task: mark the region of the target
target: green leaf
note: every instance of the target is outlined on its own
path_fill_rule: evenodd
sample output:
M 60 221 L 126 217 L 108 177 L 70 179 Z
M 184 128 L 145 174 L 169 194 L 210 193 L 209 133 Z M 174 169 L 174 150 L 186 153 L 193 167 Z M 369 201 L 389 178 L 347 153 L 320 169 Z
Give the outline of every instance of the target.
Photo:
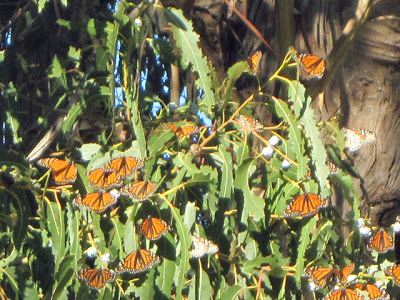
M 181 10 L 170 8 L 170 14 L 173 15 L 174 19 L 178 19 L 185 26 L 177 26 L 176 23 L 170 23 L 172 30 L 173 36 L 177 46 L 181 49 L 182 58 L 183 62 L 186 66 L 191 64 L 194 72 L 196 73 L 196 85 L 203 90 L 204 94 L 203 104 L 209 108 L 211 108 L 216 102 L 213 91 L 211 89 L 212 83 L 210 75 L 211 71 L 207 61 L 198 45 L 199 37 L 197 33 L 193 31 L 192 23 L 185 18 Z
M 79 116 L 83 113 L 87 106 L 86 101 L 83 100 L 78 103 L 74 104 L 69 111 L 67 116 L 65 117 L 64 118 L 62 125 L 62 132 L 64 133 L 69 132 L 77 120 Z
M 80 151 L 82 160 L 87 161 L 91 159 L 93 155 L 97 153 L 101 148 L 101 145 L 93 143 L 88 143 L 90 144 L 84 144 L 79 148 L 77 149 Z
M 232 159 L 230 153 L 226 149 L 225 145 L 220 145 L 217 152 L 211 154 L 217 164 L 221 166 L 220 175 L 221 173 L 221 180 L 219 184 L 220 188 L 219 197 L 224 198 L 230 198 L 232 194 L 233 174 L 232 166 L 233 168 Z
M 49 233 L 49 240 L 51 241 L 52 245 L 51 249 L 53 254 L 55 258 L 55 265 L 58 266 L 63 258 L 65 254 L 65 236 L 66 238 L 65 229 L 65 214 L 61 207 L 60 202 L 51 202 L 47 201 L 47 222 Z
M 34 197 L 31 196 L 29 191 L 25 191 L 20 189 L 16 189 L 11 193 L 14 200 L 13 202 L 17 210 L 17 221 L 15 222 L 15 226 L 13 226 L 13 241 L 16 248 L 18 249 L 21 247 L 22 243 L 25 238 L 27 232 L 28 226 L 28 220 L 30 212 L 29 207 L 28 197 L 31 198 L 30 201 L 34 201 Z
M 220 300 L 231 300 L 238 299 L 242 291 L 243 287 L 242 287 L 238 285 L 235 285 L 230 287 L 221 295 Z
M 159 275 L 156 279 L 156 284 L 158 288 L 162 294 L 166 299 L 171 299 L 171 293 L 173 286 L 174 280 L 174 272 L 171 272 L 171 270 L 175 270 L 176 262 L 165 258 L 164 257 L 162 265 L 158 267 L 158 271 L 160 272 L 160 277 Z
M 305 259 L 305 252 L 307 248 L 310 243 L 310 234 L 313 229 L 315 229 L 316 223 L 316 217 L 312 217 L 307 220 L 308 219 L 305 219 L 301 220 L 307 223 L 302 226 L 301 234 L 299 239 L 300 243 L 299 243 L 297 256 L 296 263 L 296 271 L 295 276 L 294 278 L 297 283 L 300 283 L 300 277 L 302 276 L 304 267 Z
M 243 212 L 241 217 L 241 221 L 247 225 L 247 219 L 251 216 L 255 221 L 259 221 L 260 219 L 264 217 L 264 211 L 265 201 L 260 197 L 255 195 L 251 189 L 249 185 L 251 175 L 255 171 L 254 160 L 252 159 L 248 159 L 241 165 L 237 171 L 236 177 L 234 183 L 235 188 L 242 191 L 244 199 Z M 253 170 L 250 169 L 253 167 Z

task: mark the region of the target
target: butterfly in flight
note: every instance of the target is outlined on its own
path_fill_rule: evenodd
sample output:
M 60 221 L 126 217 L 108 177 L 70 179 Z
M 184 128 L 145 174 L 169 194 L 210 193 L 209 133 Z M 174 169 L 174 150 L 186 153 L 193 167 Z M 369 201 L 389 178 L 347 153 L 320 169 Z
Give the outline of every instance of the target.
M 124 260 L 120 262 L 116 270 L 118 273 L 127 272 L 135 274 L 136 273 L 143 272 L 147 270 L 152 266 L 160 262 L 159 256 L 145 249 L 141 249 L 132 252 L 126 256 Z
M 189 136 L 195 133 L 199 133 L 201 129 L 201 127 L 193 126 L 194 125 L 177 126 L 171 123 L 163 123 L 162 125 L 169 128 L 171 130 L 172 130 L 177 137 L 182 138 L 188 136 Z
M 368 250 L 373 251 L 371 250 L 375 250 L 380 253 L 384 253 L 393 248 L 394 246 L 393 240 L 391 236 L 389 235 L 387 231 L 381 229 L 373 235 L 370 239 L 367 245 Z
M 359 283 L 361 282 L 354 284 L 354 286 L 355 288 L 363 291 L 367 291 L 370 300 L 388 300 L 391 298 L 385 289 L 381 289 L 376 286 L 372 284 L 364 283 Z
M 319 56 L 307 54 L 301 54 L 297 56 L 296 55 L 295 59 L 298 63 L 303 71 L 305 72 L 308 77 L 313 78 L 320 78 L 324 75 L 325 69 L 325 60 Z
M 113 282 L 115 279 L 115 274 L 113 271 L 106 269 L 98 269 L 94 268 L 90 269 L 88 268 L 87 268 L 79 270 L 76 274 L 76 275 L 79 279 L 84 281 L 89 288 L 94 289 L 102 289 L 108 281 L 109 282 Z
M 207 239 L 191 235 L 192 243 L 192 250 L 190 250 L 190 253 L 193 258 L 200 258 L 207 254 L 213 254 L 218 253 L 219 249 L 218 245 Z
M 121 157 L 113 159 L 104 165 L 104 169 L 108 171 L 115 171 L 124 179 L 135 171 L 144 167 L 144 162 L 143 158 L 140 158 L 128 156 L 126 157 Z
M 343 133 L 344 131 L 345 139 L 345 148 L 347 148 L 349 152 L 355 152 L 359 150 L 364 144 L 374 142 L 376 138 L 376 134 L 371 131 L 364 129 L 356 129 L 342 128 Z
M 139 227 L 139 231 L 143 234 L 144 234 L 147 239 L 152 240 L 158 240 L 164 233 L 168 232 L 170 228 L 168 224 L 165 221 L 158 218 L 153 217 L 149 216 L 146 220 L 145 219 Z
M 51 170 L 51 174 L 54 181 L 57 185 L 63 185 L 69 183 L 71 183 L 75 181 L 77 177 L 77 169 L 75 164 L 67 162 L 67 161 L 56 158 L 44 158 L 39 160 L 38 159 L 38 164 L 42 166 L 47 167 Z
M 299 216 L 304 217 L 313 215 L 317 213 L 319 209 L 328 206 L 328 199 L 323 199 L 317 195 L 313 193 L 306 193 L 296 197 L 287 207 L 284 213 L 284 217 L 292 217 Z
M 117 197 L 113 194 L 109 192 L 96 192 L 94 193 L 90 193 L 84 196 L 83 198 L 79 196 L 73 200 L 73 204 L 76 206 L 83 206 L 94 212 L 99 213 L 103 212 L 104 211 L 110 206 L 116 203 L 117 201 Z
M 260 132 L 264 129 L 264 127 L 258 120 L 253 117 L 248 116 L 246 115 L 238 114 L 236 117 L 238 123 L 248 131 L 252 131 L 254 130 Z
M 122 187 L 120 191 L 122 195 L 128 196 L 138 201 L 143 201 L 150 197 L 155 191 L 156 187 L 156 183 L 151 181 L 136 181 L 138 182 L 133 182 Z
M 360 292 L 350 288 L 343 288 L 335 290 L 334 290 L 325 295 L 324 300 L 363 300 L 366 298 Z
M 253 73 L 255 73 L 259 70 L 260 64 L 262 57 L 262 52 L 260 51 L 255 51 L 248 59 L 248 61 L 250 68 Z
M 93 187 L 103 189 L 108 189 L 112 187 L 117 187 L 122 185 L 123 184 L 123 180 L 122 178 L 117 171 L 107 171 L 102 168 L 91 170 L 87 175 L 89 179 L 89 182 Z

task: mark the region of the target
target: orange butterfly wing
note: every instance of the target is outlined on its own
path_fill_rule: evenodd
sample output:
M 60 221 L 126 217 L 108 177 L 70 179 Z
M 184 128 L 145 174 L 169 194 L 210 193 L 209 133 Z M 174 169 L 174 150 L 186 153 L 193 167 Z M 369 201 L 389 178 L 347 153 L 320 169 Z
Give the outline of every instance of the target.
M 96 289 L 102 289 L 105 285 L 107 282 L 111 282 L 115 280 L 115 274 L 113 271 L 106 269 L 97 269 L 93 268 L 95 269 L 83 269 L 77 272 L 76 275 L 79 279 L 83 280 L 89 288 Z
M 70 163 L 64 160 L 56 158 L 45 158 L 39 160 L 38 163 L 43 166 L 47 167 L 51 169 L 52 178 L 56 184 L 61 185 L 74 182 L 77 177 L 77 169 L 74 163 Z
M 122 185 L 123 181 L 120 175 L 115 171 L 107 171 L 102 168 L 98 168 L 91 171 L 87 174 L 90 183 L 93 187 L 107 189 L 113 187 L 117 187 Z
M 339 281 L 343 284 L 345 284 L 347 282 L 348 278 L 354 270 L 355 269 L 355 265 L 354 263 L 350 263 L 350 264 L 344 267 L 339 274 Z
M 134 172 L 135 170 L 140 169 L 144 167 L 144 161 L 142 158 L 138 158 L 129 156 L 125 157 L 122 157 L 114 159 L 110 161 L 104 165 L 104 169 L 108 171 L 117 171 L 120 176 L 124 179 L 125 178 Z
M 139 228 L 139 231 L 144 234 L 147 239 L 152 240 L 157 240 L 165 233 L 169 231 L 169 225 L 164 221 L 158 218 L 154 218 L 150 216 L 145 220 L 143 221 Z
M 86 196 L 82 198 L 79 196 L 73 200 L 73 204 L 77 206 L 83 206 L 97 213 L 101 213 L 102 212 L 110 206 L 116 203 L 118 199 L 111 194 L 107 192 L 104 193 L 100 192 L 96 192 L 94 193 L 90 193 L 86 195 Z
M 249 57 L 248 62 L 250 66 L 252 72 L 255 73 L 258 71 L 260 64 L 262 56 L 262 52 L 260 51 L 256 51 Z
M 155 182 L 147 181 L 138 181 L 129 184 L 121 188 L 120 193 L 123 195 L 128 196 L 138 201 L 143 201 L 150 197 L 155 191 L 156 187 L 156 183 Z
M 368 250 L 375 250 L 381 253 L 387 252 L 388 250 L 393 248 L 394 246 L 393 240 L 391 236 L 385 230 L 381 229 L 373 235 L 370 239 L 367 245 Z
M 152 266 L 160 262 L 159 256 L 145 249 L 139 249 L 141 250 L 134 251 L 127 255 L 123 261 L 119 264 L 116 270 L 119 273 L 126 272 L 133 273 L 137 273 L 142 272 L 148 270 Z
M 196 126 L 190 125 L 179 127 L 173 124 L 169 123 L 163 123 L 163 126 L 165 126 L 172 130 L 174 132 L 177 137 L 182 138 L 188 136 L 192 135 L 190 134 L 198 133 L 200 130 L 200 128 Z
M 359 292 L 349 288 L 345 288 L 347 289 L 340 289 L 329 292 L 323 299 L 326 300 L 363 300 L 365 299 L 363 295 Z
M 313 77 L 320 78 L 324 75 L 325 69 L 325 60 L 322 58 L 318 56 L 307 54 L 300 54 L 296 59 L 300 65 L 303 70 L 305 71 L 308 76 Z
M 317 213 L 320 208 L 327 206 L 328 202 L 327 199 L 321 199 L 318 195 L 311 193 L 306 193 L 297 197 L 289 204 L 284 213 L 285 217 L 289 217 L 300 216 L 304 217 L 313 215 Z
M 385 272 L 387 276 L 392 276 L 394 280 L 397 285 L 400 285 L 400 266 L 399 264 L 395 264 L 397 265 L 390 266 L 386 268 Z
M 304 275 L 310 277 L 314 283 L 318 288 L 322 288 L 326 285 L 327 281 L 331 278 L 334 272 L 332 268 L 326 267 L 315 266 L 311 266 L 304 269 Z
M 364 291 L 366 290 L 368 292 L 370 300 L 375 300 L 388 299 L 389 296 L 384 288 L 382 290 L 376 286 L 372 284 L 364 283 L 357 283 L 353 286 L 357 289 Z

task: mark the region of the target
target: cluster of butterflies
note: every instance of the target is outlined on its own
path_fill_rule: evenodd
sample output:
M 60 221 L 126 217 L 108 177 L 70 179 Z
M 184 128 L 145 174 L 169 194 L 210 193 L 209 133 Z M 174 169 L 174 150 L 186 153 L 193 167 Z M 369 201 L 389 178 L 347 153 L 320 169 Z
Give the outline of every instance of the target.
M 329 280 L 335 275 L 338 279 L 340 286 L 340 288 L 331 291 L 325 295 L 324 300 L 339 300 L 343 299 L 350 300 L 360 300 L 365 299 L 364 295 L 359 291 L 365 291 L 369 294 L 369 299 L 379 300 L 385 300 L 390 298 L 386 290 L 378 287 L 375 285 L 364 282 L 359 282 L 352 284 L 349 281 L 349 277 L 355 268 L 355 264 L 351 263 L 340 270 L 335 267 L 334 268 L 318 266 L 313 266 L 305 268 L 303 274 L 311 279 L 317 289 L 325 287 Z
M 122 186 L 125 179 L 135 171 L 144 167 L 144 159 L 128 156 L 113 159 L 106 163 L 102 168 L 98 168 L 88 172 L 89 184 L 100 191 L 87 194 L 83 197 L 79 196 L 73 200 L 73 204 L 79 206 L 83 206 L 98 213 L 105 211 L 108 207 L 116 203 L 118 198 L 119 194 L 131 197 L 134 200 L 143 201 L 150 197 L 154 192 L 156 187 L 156 183 L 149 181 L 138 181 L 130 183 L 120 188 L 119 192 L 115 191 L 105 192 L 109 189 Z M 58 185 L 62 185 L 75 182 L 77 178 L 77 168 L 75 163 L 66 161 L 58 158 L 46 158 L 38 160 L 38 164 L 49 168 L 54 182 Z
M 121 261 L 115 270 L 106 269 L 88 268 L 82 269 L 76 273 L 77 277 L 84 282 L 90 289 L 101 289 L 109 282 L 114 282 L 116 278 L 116 274 L 127 272 L 133 274 L 140 273 L 146 271 L 155 265 L 159 264 L 161 260 L 159 256 L 152 252 L 145 249 L 141 249 L 132 252 L 125 257 L 123 261 Z M 140 226 L 140 231 L 149 239 L 155 240 L 160 238 L 162 234 L 168 231 L 169 227 L 166 222 L 157 218 L 148 217 Z M 211 241 L 197 236 L 191 235 L 192 245 L 193 249 L 189 251 L 193 258 L 200 258 L 208 254 L 214 254 L 219 251 L 219 247 Z

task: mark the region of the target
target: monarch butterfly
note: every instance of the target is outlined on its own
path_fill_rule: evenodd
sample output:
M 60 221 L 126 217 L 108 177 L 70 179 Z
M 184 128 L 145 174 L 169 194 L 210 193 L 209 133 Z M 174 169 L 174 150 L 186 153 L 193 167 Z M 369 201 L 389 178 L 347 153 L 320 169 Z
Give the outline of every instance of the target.
M 302 70 L 304 70 L 308 77 L 315 78 L 320 78 L 324 75 L 325 69 L 325 60 L 322 58 L 318 56 L 307 54 L 301 54 L 295 57 L 296 60 L 299 64 Z
M 135 273 L 143 272 L 147 270 L 152 266 L 160 262 L 159 256 L 145 249 L 139 249 L 141 250 L 134 251 L 127 255 L 123 261 L 119 263 L 117 267 L 116 272 L 120 273 L 124 272 Z
M 324 300 L 362 300 L 366 298 L 361 294 L 361 293 L 350 288 L 347 288 L 343 289 L 339 289 L 332 291 L 325 295 Z
M 344 131 L 345 137 L 345 148 L 347 148 L 349 152 L 355 152 L 360 149 L 363 145 L 367 143 L 374 142 L 376 138 L 376 134 L 371 131 L 364 129 L 356 129 L 342 128 L 343 133 Z
M 165 126 L 172 130 L 175 134 L 177 137 L 181 138 L 192 135 L 192 134 L 200 132 L 201 128 L 196 126 L 190 125 L 183 126 L 179 127 L 171 123 L 163 123 L 163 126 Z
M 338 173 L 339 172 L 339 168 L 333 163 L 332 162 L 328 162 L 327 165 L 329 169 L 331 175 L 334 175 Z
M 139 231 L 144 234 L 147 239 L 152 240 L 157 240 L 165 233 L 169 231 L 169 225 L 164 221 L 158 218 L 154 218 L 150 216 L 145 220 L 143 221 L 139 228 Z
M 248 116 L 246 115 L 238 114 L 236 117 L 239 124 L 240 125 L 249 131 L 255 130 L 260 132 L 261 131 L 265 128 L 264 127 L 258 120 L 253 117 Z
M 90 269 L 86 268 L 79 270 L 76 274 L 76 276 L 81 280 L 85 281 L 86 284 L 89 288 L 94 289 L 102 289 L 105 285 L 107 282 L 111 282 L 115 280 L 115 274 L 113 271 L 106 269 L 95 269 L 97 268 Z
M 319 196 L 313 193 L 305 193 L 295 198 L 287 207 L 284 213 L 284 217 L 290 217 L 299 216 L 304 217 L 313 215 L 317 213 L 319 209 L 328 205 L 328 200 L 320 198 Z
M 314 283 L 318 288 L 322 288 L 326 285 L 327 281 L 331 278 L 333 274 L 336 274 L 341 284 L 345 284 L 348 280 L 348 278 L 355 268 L 355 263 L 351 263 L 344 267 L 341 271 L 336 268 L 313 266 L 305 268 L 303 272 L 305 276 L 310 277 Z
M 217 245 L 211 241 L 203 238 L 192 235 L 191 234 L 191 238 L 193 243 L 193 248 L 194 249 L 190 250 L 190 253 L 193 258 L 200 258 L 207 254 L 213 254 L 218 253 L 219 249 L 218 245 Z
M 108 192 L 97 192 L 93 193 L 90 193 L 86 195 L 86 196 L 82 198 L 79 196 L 73 200 L 73 204 L 77 206 L 83 206 L 95 212 L 99 213 L 103 212 L 106 208 L 116 203 L 117 201 L 117 197 L 116 197 L 112 194 Z
M 248 62 L 251 70 L 253 73 L 256 73 L 259 69 L 260 64 L 262 56 L 262 52 L 260 51 L 256 51 L 248 58 Z
M 389 299 L 389 296 L 386 290 L 385 289 L 381 289 L 376 286 L 372 284 L 364 283 L 358 283 L 354 284 L 354 286 L 355 288 L 363 291 L 367 291 L 369 295 L 369 299 L 372 300 L 380 300 Z
M 134 172 L 135 170 L 140 169 L 144 167 L 144 161 L 142 158 L 138 158 L 129 156 L 125 157 L 122 157 L 114 159 L 108 162 L 104 165 L 104 169 L 108 171 L 117 171 L 120 176 L 124 179 L 125 178 Z
M 156 183 L 155 182 L 147 181 L 138 181 L 129 184 L 121 188 L 120 192 L 122 195 L 129 196 L 135 200 L 142 201 L 143 201 L 150 197 L 154 192 L 156 187 Z
M 326 286 L 327 281 L 331 278 L 334 273 L 334 269 L 327 267 L 316 266 L 312 266 L 304 269 L 303 274 L 306 276 L 311 278 L 314 283 L 317 287 L 318 288 L 322 288 Z
M 70 163 L 64 160 L 56 158 L 43 158 L 38 161 L 39 165 L 50 168 L 51 170 L 52 177 L 55 183 L 59 185 L 70 183 L 75 181 L 77 177 L 77 169 L 74 163 Z
M 91 171 L 87 174 L 90 184 L 94 187 L 98 188 L 107 189 L 113 187 L 121 186 L 123 182 L 123 181 L 120 175 L 115 171 L 107 171 L 102 168 L 98 168 Z
M 368 250 L 371 250 L 369 251 L 375 250 L 381 253 L 387 252 L 388 250 L 393 248 L 394 246 L 393 240 L 391 236 L 385 230 L 381 229 L 373 235 L 370 239 L 367 245 Z
M 400 264 L 395 264 L 395 265 L 387 267 L 385 270 L 385 274 L 388 276 L 392 276 L 394 280 L 397 285 L 400 285 Z

